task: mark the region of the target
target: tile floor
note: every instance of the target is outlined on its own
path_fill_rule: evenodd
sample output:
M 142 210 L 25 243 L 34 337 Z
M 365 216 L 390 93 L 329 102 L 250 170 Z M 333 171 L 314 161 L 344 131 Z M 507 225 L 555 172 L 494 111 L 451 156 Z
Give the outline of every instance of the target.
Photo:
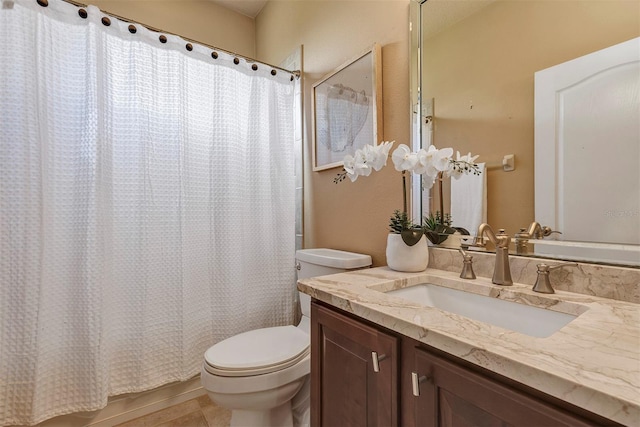
M 219 407 L 215 405 L 210 401 L 209 397 L 205 395 L 182 403 L 115 426 L 113 427 L 228 427 L 230 423 L 230 419 L 231 415 L 230 411 Z

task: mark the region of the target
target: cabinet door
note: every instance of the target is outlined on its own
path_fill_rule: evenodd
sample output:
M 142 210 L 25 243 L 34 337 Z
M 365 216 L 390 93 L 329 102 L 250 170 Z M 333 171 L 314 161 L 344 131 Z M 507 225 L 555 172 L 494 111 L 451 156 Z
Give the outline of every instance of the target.
M 574 427 L 595 425 L 557 407 L 547 403 L 485 376 L 418 348 L 413 348 L 413 371 L 404 370 L 405 375 L 413 375 L 418 382 L 412 395 L 413 400 L 412 405 L 405 405 L 405 409 L 410 411 L 409 419 L 404 425 L 450 427 L 472 427 L 543 426 L 569 426 Z M 405 380 L 404 387 L 413 387 L 415 381 Z M 407 393 L 402 394 L 406 399 Z
M 397 401 L 398 338 L 335 311 L 313 303 L 311 314 L 311 385 L 311 423 L 312 427 L 327 426 L 397 426 Z

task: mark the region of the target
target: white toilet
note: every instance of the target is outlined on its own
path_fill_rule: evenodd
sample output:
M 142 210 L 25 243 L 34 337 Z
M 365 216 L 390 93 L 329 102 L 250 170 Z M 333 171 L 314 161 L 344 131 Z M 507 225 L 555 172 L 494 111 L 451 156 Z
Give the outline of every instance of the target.
M 292 399 L 296 398 L 295 411 L 296 424 L 308 424 L 310 356 L 310 296 L 299 293 L 303 317 L 299 324 L 253 330 L 236 335 L 214 345 L 205 352 L 205 358 L 201 372 L 201 381 L 211 400 L 219 406 L 230 409 L 232 413 L 231 427 L 293 426 Z M 329 249 L 306 249 L 296 251 L 296 267 L 298 271 L 298 279 L 327 275 L 371 266 L 371 256 Z

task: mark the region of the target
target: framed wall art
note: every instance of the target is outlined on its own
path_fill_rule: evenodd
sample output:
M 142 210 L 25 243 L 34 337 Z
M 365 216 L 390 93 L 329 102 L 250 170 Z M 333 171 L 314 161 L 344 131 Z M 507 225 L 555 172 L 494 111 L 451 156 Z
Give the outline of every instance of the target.
M 312 152 L 313 170 L 318 171 L 341 166 L 345 155 L 350 154 L 367 144 L 377 144 L 382 136 L 382 104 L 381 47 L 375 43 L 371 48 L 341 66 L 315 83 L 312 90 L 313 114 L 313 135 Z

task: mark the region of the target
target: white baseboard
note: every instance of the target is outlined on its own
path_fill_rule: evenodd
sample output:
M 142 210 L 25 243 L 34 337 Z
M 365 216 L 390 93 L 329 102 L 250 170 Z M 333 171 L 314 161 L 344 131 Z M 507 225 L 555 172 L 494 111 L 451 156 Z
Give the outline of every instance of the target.
M 202 388 L 199 375 L 187 381 L 169 384 L 149 391 L 116 396 L 110 399 L 107 407 L 97 411 L 71 414 L 50 419 L 38 425 L 40 427 L 111 427 L 171 406 L 205 395 L 206 391 Z

